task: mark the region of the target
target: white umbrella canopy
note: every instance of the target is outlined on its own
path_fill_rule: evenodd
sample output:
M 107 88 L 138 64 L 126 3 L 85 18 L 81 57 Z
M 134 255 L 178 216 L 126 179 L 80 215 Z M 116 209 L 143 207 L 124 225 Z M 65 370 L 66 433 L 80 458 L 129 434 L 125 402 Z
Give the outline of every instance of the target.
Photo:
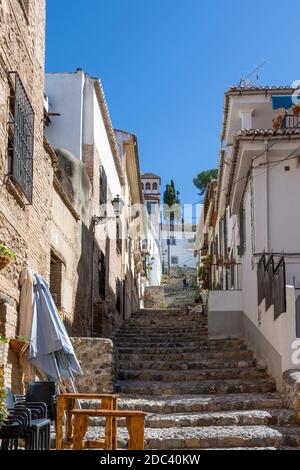
M 19 336 L 27 337 L 30 341 L 29 348 L 25 354 L 21 356 L 21 361 L 25 374 L 31 377 L 35 375 L 34 370 L 38 372 L 38 375 L 54 381 L 62 388 L 69 387 L 75 391 L 74 378 L 74 374 L 82 375 L 82 371 L 77 359 L 71 342 L 67 332 L 58 312 L 46 281 L 41 277 L 33 272 L 28 268 L 24 268 L 21 273 L 20 277 L 21 291 L 19 312 L 20 310 Z
M 21 293 L 20 297 L 19 312 L 19 320 L 20 318 L 19 327 L 19 336 L 21 336 L 29 338 L 31 334 L 32 319 L 33 313 L 33 293 L 34 273 L 28 268 L 24 268 L 21 272 L 20 277 Z

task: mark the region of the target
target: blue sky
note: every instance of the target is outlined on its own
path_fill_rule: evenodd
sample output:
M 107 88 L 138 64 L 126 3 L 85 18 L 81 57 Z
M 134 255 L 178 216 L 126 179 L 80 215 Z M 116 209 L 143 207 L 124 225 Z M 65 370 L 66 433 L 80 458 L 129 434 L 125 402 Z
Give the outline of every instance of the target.
M 200 0 L 75 0 L 47 0 L 46 71 L 73 71 L 78 67 L 95 76 L 101 76 L 114 127 L 134 132 L 138 137 L 142 170 L 161 174 L 164 184 L 172 178 L 181 194 L 181 202 L 188 204 L 199 202 L 197 190 L 192 183 L 193 176 L 202 170 L 217 166 L 224 91 L 229 86 L 236 83 L 264 60 L 268 61 L 260 73 L 259 85 L 289 85 L 293 80 L 300 79 L 298 44 L 299 20 L 293 5 L 287 10 L 286 3 L 279 0 L 254 0 L 250 2 L 231 0 L 211 0 L 207 2 Z

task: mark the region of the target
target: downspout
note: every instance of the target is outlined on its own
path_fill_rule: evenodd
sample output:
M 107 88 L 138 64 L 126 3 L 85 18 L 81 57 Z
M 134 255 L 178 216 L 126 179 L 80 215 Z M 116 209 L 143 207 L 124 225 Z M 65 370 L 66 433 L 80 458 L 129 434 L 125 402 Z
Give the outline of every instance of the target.
M 269 252 L 270 246 L 270 233 L 269 214 L 269 176 L 268 157 L 268 148 L 269 150 L 268 141 L 266 140 L 264 141 L 265 149 L 266 171 L 266 211 L 267 235 L 267 250 L 265 251 Z
M 95 220 L 93 216 L 92 221 L 92 234 L 93 238 L 92 245 L 92 260 L 91 267 L 92 271 L 91 276 L 91 337 L 93 337 L 94 319 L 94 291 L 95 293 L 94 286 L 94 261 L 95 241 Z

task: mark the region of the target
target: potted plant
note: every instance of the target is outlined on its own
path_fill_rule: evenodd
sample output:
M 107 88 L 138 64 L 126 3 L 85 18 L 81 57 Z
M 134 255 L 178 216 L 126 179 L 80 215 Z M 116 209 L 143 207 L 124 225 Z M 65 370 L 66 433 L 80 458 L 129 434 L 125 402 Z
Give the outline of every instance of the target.
M 276 130 L 277 130 L 282 126 L 283 116 L 280 114 L 276 116 L 272 121 L 273 125 L 273 129 Z
M 296 104 L 292 107 L 292 111 L 295 116 L 299 116 L 300 114 L 300 104 Z
M 11 350 L 17 353 L 22 353 L 26 352 L 30 342 L 29 338 L 28 338 L 24 336 L 17 336 L 16 338 L 12 339 L 10 339 L 10 346 Z
M 0 367 L 3 367 L 5 363 L 7 347 L 9 342 L 9 340 L 3 336 L 0 335 Z
M 0 244 L 0 270 L 4 269 L 11 261 L 16 259 L 16 254 L 9 249 L 5 246 Z
M 6 395 L 4 387 L 4 374 L 3 369 L 4 368 L 0 367 L 0 429 L 1 429 L 3 421 L 7 415 L 7 409 L 6 405 L 5 400 Z

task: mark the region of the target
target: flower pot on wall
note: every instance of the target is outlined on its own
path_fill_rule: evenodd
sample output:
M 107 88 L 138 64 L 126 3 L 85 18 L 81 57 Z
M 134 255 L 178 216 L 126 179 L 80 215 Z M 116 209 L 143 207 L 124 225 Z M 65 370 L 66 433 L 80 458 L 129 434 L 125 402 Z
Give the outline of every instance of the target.
M 18 353 L 24 353 L 27 349 L 29 345 L 29 342 L 24 340 L 16 339 L 11 339 L 10 342 L 10 349 L 15 352 Z

